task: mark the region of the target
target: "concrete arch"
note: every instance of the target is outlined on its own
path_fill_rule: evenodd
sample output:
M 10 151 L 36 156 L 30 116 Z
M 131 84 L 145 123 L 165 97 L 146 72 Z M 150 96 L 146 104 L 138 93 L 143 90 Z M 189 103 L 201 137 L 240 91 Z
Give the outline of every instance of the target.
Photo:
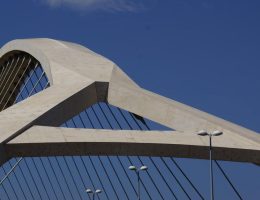
M 15 50 L 24 51 L 35 57 L 42 65 L 51 82 L 51 87 L 7 109 L 0 113 L 0 163 L 13 156 L 30 156 L 36 154 L 40 156 L 42 152 L 32 151 L 30 147 L 36 145 L 49 146 L 50 151 L 46 151 L 44 155 L 57 155 L 59 150 L 57 143 L 64 149 L 64 145 L 76 146 L 79 142 L 84 143 L 80 151 L 75 151 L 75 154 L 85 154 L 89 144 L 107 142 L 113 150 L 103 149 L 103 153 L 108 152 L 119 155 L 131 154 L 136 155 L 135 147 L 139 146 L 140 154 L 142 145 L 149 147 L 149 152 L 145 151 L 142 155 L 171 156 L 177 155 L 181 157 L 207 158 L 207 141 L 194 134 L 201 129 L 208 131 L 219 130 L 224 132 L 223 136 L 215 140 L 217 151 L 215 156 L 219 159 L 237 161 L 260 163 L 260 139 L 259 134 L 219 118 L 141 88 L 124 73 L 116 64 L 84 47 L 76 44 L 48 39 L 27 39 L 25 40 L 14 40 L 4 46 L 0 52 L 0 57 Z M 99 131 L 93 134 L 93 138 L 80 137 L 82 130 L 65 130 L 61 128 L 54 128 L 49 126 L 57 126 L 85 108 L 99 101 L 106 101 L 113 105 L 137 114 L 169 127 L 178 131 L 166 135 L 160 134 L 160 137 L 155 137 L 155 133 L 151 133 L 147 141 L 142 138 L 142 132 L 126 132 L 131 137 L 122 138 L 121 132 L 111 133 L 111 138 L 98 137 Z M 80 138 L 70 140 L 72 132 L 77 132 Z M 129 151 L 121 151 L 123 146 L 127 147 L 131 143 Z M 43 132 L 39 141 L 35 134 Z M 51 134 L 55 133 L 57 137 L 53 138 Z M 112 141 L 118 136 L 118 140 Z M 52 138 L 55 142 L 48 140 Z M 96 152 L 87 152 L 91 154 Z M 42 127 L 42 125 L 50 127 Z
M 77 73 L 93 81 L 108 82 L 110 81 L 114 68 L 118 68 L 115 63 L 104 57 L 80 45 L 68 42 L 66 42 L 45 38 L 41 38 L 37 39 L 24 39 L 14 40 L 9 42 L 1 48 L 0 53 L 0 58 L 6 54 L 10 52 L 19 51 L 23 51 L 31 55 L 38 60 L 41 64 L 43 68 L 46 73 L 51 85 L 55 84 L 55 80 L 56 72 L 51 69 L 57 65 L 61 66 L 72 72 Z M 121 72 L 124 76 L 125 79 L 129 79 L 129 82 L 135 83 L 134 82 L 122 72 Z
M 34 57 L 34 58 L 40 62 L 49 80 L 51 85 L 52 85 L 53 82 L 51 72 L 50 62 L 46 55 L 45 56 L 44 52 L 37 48 L 38 47 L 29 43 L 31 42 L 26 42 L 22 40 L 13 40 L 4 45 L 0 50 L 0 59 L 3 59 L 7 54 L 14 53 L 18 51 L 25 52 L 29 54 Z

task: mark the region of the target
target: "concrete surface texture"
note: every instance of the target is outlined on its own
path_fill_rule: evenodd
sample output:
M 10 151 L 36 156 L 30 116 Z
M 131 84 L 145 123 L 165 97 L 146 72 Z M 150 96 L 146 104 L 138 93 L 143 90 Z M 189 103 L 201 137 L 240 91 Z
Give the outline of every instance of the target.
M 222 131 L 224 134 L 214 140 L 215 151 L 214 155 L 216 159 L 260 163 L 260 138 L 259 134 L 214 116 L 162 96 L 155 94 L 140 87 L 133 81 L 113 62 L 80 45 L 49 39 L 27 39 L 11 41 L 0 49 L 0 63 L 4 61 L 6 55 L 19 51 L 26 52 L 31 55 L 40 62 L 50 82 L 50 87 L 35 95 L 2 111 L 0 115 L 0 125 L 1 129 L 0 138 L 0 164 L 14 156 L 37 156 L 97 154 L 140 155 L 172 156 L 207 159 L 207 139 L 195 134 L 200 130 L 205 130 L 209 132 L 216 130 Z M 153 132 L 93 130 L 54 128 L 49 126 L 58 126 L 84 109 L 100 101 L 106 101 L 111 104 L 152 120 L 175 130 L 177 132 Z M 73 147 L 72 153 L 66 150 L 68 146 Z M 89 137 L 84 136 L 84 132 L 90 133 Z M 91 150 L 92 145 L 96 145 L 95 151 Z M 42 150 L 37 152 L 37 147 Z

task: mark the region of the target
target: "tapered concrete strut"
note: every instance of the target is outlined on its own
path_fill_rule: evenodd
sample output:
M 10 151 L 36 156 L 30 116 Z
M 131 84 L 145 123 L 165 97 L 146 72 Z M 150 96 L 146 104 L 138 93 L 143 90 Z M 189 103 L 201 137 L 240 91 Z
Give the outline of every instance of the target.
M 13 156 L 33 156 L 72 155 L 72 152 L 76 155 L 90 154 L 135 155 L 173 156 L 195 158 L 207 158 L 207 142 L 198 136 L 194 135 L 197 131 L 202 130 L 210 131 L 219 130 L 223 132 L 223 136 L 216 139 L 214 159 L 260 163 L 260 138 L 259 134 L 196 109 L 153 93 L 141 88 L 124 73 L 116 64 L 80 45 L 48 39 L 29 39 L 27 40 L 15 40 L 5 45 L 0 52 L 0 65 L 11 53 L 26 52 L 40 62 L 47 75 L 51 86 L 45 90 L 23 101 L 8 108 L 0 113 L 0 159 L 2 163 Z M 121 132 L 113 131 L 106 134 L 98 130 L 79 130 L 73 129 L 67 130 L 60 128 L 43 127 L 38 125 L 51 126 L 58 126 L 84 109 L 100 101 L 105 101 L 120 108 L 127 110 L 178 131 L 176 133 L 150 132 L 146 134 L 132 131 Z M 92 133 L 87 137 L 81 133 L 85 131 Z M 72 147 L 74 151 L 68 152 L 66 146 Z M 81 149 L 76 149 L 79 142 Z M 42 151 L 36 151 L 37 147 Z M 92 148 L 95 143 L 96 149 Z

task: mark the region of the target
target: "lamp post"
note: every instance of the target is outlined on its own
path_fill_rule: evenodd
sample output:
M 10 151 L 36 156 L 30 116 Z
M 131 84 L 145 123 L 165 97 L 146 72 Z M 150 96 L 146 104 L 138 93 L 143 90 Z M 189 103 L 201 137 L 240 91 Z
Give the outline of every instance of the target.
M 214 194 L 213 181 L 213 177 L 212 160 L 212 137 L 217 136 L 219 136 L 223 134 L 224 133 L 218 130 L 214 131 L 210 133 L 206 132 L 208 131 L 202 130 L 197 133 L 197 134 L 201 136 L 209 136 L 209 151 L 210 167 L 210 190 L 211 200 L 214 200 Z
M 137 199 L 140 200 L 140 171 L 144 171 L 148 170 L 148 167 L 146 166 L 142 166 L 139 168 L 134 167 L 136 166 L 129 166 L 129 170 L 135 171 L 137 175 L 138 184 L 137 187 L 138 185 L 137 189 L 138 189 L 137 195 Z
M 93 194 L 93 196 L 92 200 L 95 200 L 95 195 L 97 195 L 102 192 L 100 189 L 95 189 L 97 190 L 93 191 L 92 190 L 88 188 L 87 190 L 86 188 L 86 192 L 89 194 Z

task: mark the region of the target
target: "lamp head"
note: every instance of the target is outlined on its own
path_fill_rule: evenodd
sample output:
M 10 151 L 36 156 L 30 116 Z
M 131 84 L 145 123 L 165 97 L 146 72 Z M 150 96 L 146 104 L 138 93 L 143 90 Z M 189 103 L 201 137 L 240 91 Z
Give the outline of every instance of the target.
M 208 135 L 207 131 L 203 130 L 199 130 L 201 131 L 197 132 L 197 135 L 203 136 L 207 136 Z
M 94 192 L 98 194 L 102 192 L 100 189 L 98 189 Z
M 136 171 L 136 167 L 134 166 L 129 166 L 129 168 L 127 169 L 131 170 Z
M 148 170 L 148 167 L 146 166 L 142 166 L 141 165 L 140 170 Z
M 86 189 L 86 192 L 88 193 L 92 193 L 94 192 L 90 189 Z
M 212 132 L 211 135 L 212 136 L 219 136 L 223 134 L 224 133 L 218 130 L 216 130 Z

